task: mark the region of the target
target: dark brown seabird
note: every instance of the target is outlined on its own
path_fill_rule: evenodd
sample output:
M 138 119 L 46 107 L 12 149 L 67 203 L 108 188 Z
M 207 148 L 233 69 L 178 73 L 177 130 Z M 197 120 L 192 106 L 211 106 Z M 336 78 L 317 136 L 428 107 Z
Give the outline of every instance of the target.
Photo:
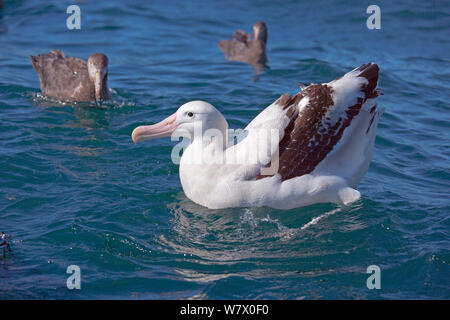
M 256 22 L 253 26 L 253 39 L 247 34 L 240 30 L 237 30 L 230 40 L 223 40 L 218 43 L 219 47 L 225 55 L 227 60 L 237 61 L 247 63 L 254 65 L 263 65 L 267 63 L 266 48 L 268 34 L 266 24 L 263 22 Z
M 102 53 L 96 53 L 90 56 L 88 61 L 73 57 L 65 57 L 61 51 L 57 50 L 52 50 L 51 52 L 30 57 L 33 66 L 40 78 L 40 86 L 42 93 L 49 96 L 60 100 L 69 101 L 90 101 L 94 100 L 98 102 L 112 98 L 107 85 L 108 69 L 108 59 L 106 55 Z

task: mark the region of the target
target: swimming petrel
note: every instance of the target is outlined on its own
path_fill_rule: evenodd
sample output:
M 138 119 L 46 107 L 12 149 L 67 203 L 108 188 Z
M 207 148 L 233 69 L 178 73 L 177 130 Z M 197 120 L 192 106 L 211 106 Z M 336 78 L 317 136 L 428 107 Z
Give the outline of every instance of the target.
M 54 50 L 48 53 L 30 57 L 33 66 L 40 78 L 40 85 L 42 93 L 49 96 L 60 100 L 71 101 L 93 101 L 99 102 L 112 98 L 107 86 L 108 68 L 108 59 L 106 55 L 102 53 L 96 53 L 90 56 L 87 61 L 74 57 L 65 57 L 61 51 Z
M 263 65 L 267 63 L 266 48 L 268 34 L 266 24 L 263 22 L 256 22 L 253 26 L 253 39 L 247 34 L 240 30 L 237 30 L 230 40 L 221 40 L 218 45 L 224 54 L 227 60 L 237 61 L 257 65 Z

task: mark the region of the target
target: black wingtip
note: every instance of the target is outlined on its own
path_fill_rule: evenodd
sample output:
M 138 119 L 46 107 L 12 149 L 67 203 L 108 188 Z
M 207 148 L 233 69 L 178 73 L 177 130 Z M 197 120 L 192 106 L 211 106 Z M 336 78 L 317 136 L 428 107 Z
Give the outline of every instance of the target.
M 379 69 L 378 65 L 372 62 L 370 62 L 362 65 L 354 70 L 360 72 L 359 76 L 362 77 L 364 77 L 370 81 L 375 78 L 378 79 Z
M 379 71 L 380 70 L 377 64 L 376 64 L 372 62 L 361 65 L 354 71 L 359 71 L 359 77 L 363 77 L 367 79 L 368 83 L 363 86 L 362 89 L 365 93 L 367 99 L 376 97 L 380 94 L 378 90 L 376 88 L 378 83 Z

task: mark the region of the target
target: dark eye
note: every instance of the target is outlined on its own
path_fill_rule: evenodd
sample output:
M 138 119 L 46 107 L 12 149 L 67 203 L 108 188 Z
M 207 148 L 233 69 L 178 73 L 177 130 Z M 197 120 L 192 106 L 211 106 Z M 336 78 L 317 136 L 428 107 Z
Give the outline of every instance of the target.
M 186 114 L 190 117 L 193 117 L 193 112 L 189 112 Z

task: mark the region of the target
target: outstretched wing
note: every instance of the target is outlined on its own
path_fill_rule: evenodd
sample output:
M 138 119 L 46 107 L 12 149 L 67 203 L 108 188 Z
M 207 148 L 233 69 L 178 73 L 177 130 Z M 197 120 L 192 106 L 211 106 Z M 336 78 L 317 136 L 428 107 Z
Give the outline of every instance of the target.
M 228 164 L 230 158 L 241 165 L 239 174 L 248 180 L 259 179 L 278 174 L 283 181 L 312 172 L 321 161 L 330 153 L 340 140 L 345 130 L 359 112 L 362 106 L 367 100 L 376 98 L 380 93 L 376 90 L 379 69 L 376 64 L 370 63 L 357 68 L 338 79 L 326 84 L 312 84 L 300 92 L 292 96 L 285 94 L 264 110 L 247 126 L 235 145 L 231 146 L 226 150 Z
M 369 99 L 376 98 L 380 93 L 376 90 L 379 68 L 375 63 L 369 63 L 355 69 L 338 79 L 326 84 L 310 85 L 302 91 L 294 96 L 298 111 L 296 117 L 292 119 L 286 128 L 284 136 L 279 145 L 279 169 L 277 173 L 285 180 L 311 173 L 316 167 L 333 149 L 337 145 L 345 130 L 360 111 L 363 104 Z M 264 174 L 257 177 L 264 178 Z

